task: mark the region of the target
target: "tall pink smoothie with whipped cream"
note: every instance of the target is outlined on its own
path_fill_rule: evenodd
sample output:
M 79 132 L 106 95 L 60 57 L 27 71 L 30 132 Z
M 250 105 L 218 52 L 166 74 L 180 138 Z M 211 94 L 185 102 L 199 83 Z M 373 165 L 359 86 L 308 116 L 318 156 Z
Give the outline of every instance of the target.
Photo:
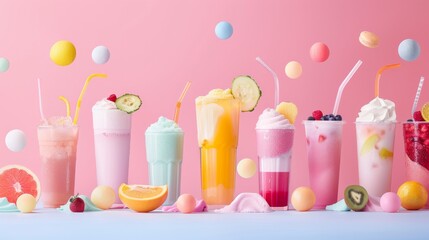
M 380 197 L 385 193 L 391 191 L 391 183 L 392 167 L 394 147 L 396 119 L 395 104 L 391 101 L 377 97 L 362 107 L 356 120 L 356 130 L 358 157 L 359 179 L 359 184 L 366 188 L 370 196 L 376 197 Z
M 292 150 L 294 131 L 294 126 L 284 116 L 273 109 L 268 109 L 264 110 L 260 116 L 256 125 L 257 149 L 259 164 L 259 190 L 261 195 L 268 203 L 272 207 L 286 207 L 288 203 L 289 178 L 291 157 L 292 157 Z
M 116 102 L 116 97 L 113 99 L 103 99 L 97 102 L 92 108 L 96 164 L 97 182 L 98 185 L 106 185 L 112 187 L 117 193 L 119 186 L 123 183 L 128 183 L 128 176 L 131 130 L 131 115 L 128 113 L 118 108 Z M 117 198 L 116 203 L 120 202 L 119 198 Z

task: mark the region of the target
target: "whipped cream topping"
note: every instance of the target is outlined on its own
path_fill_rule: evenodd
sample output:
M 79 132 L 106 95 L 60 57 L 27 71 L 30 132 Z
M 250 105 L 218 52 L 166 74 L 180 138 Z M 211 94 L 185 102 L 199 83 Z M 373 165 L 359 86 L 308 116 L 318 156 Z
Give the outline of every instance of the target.
M 356 122 L 395 122 L 396 120 L 395 104 L 392 101 L 383 99 L 378 97 L 376 97 L 371 101 L 367 104 L 362 107 L 356 120 Z
M 172 120 L 169 119 L 161 116 L 162 117 L 159 117 L 158 121 L 152 124 L 147 128 L 146 133 L 157 132 L 183 132 L 183 130 L 179 127 L 177 123 Z
M 258 121 L 256 125 L 256 129 L 293 129 L 294 127 L 283 115 L 279 113 L 275 110 L 270 108 L 266 108 L 259 117 Z
M 214 100 L 221 99 L 234 99 L 234 97 L 232 94 L 231 88 L 230 90 L 229 88 L 224 90 L 222 89 L 214 89 L 209 92 L 206 96 L 200 96 L 196 98 L 196 103 L 200 103 L 201 102 Z
M 222 213 L 265 213 L 272 212 L 272 210 L 269 205 L 264 198 L 260 195 L 256 193 L 241 193 L 236 197 L 230 205 L 228 205 L 221 209 L 215 210 L 215 212 Z
M 92 109 L 95 110 L 104 110 L 117 109 L 116 104 L 113 102 L 109 100 L 106 99 L 108 98 L 106 98 L 96 102 Z

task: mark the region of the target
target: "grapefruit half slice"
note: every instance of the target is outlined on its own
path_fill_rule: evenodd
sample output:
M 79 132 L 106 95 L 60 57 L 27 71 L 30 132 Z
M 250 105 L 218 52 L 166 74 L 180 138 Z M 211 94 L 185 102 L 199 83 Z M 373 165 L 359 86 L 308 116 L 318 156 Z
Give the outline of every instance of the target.
M 16 203 L 18 197 L 23 194 L 26 193 L 33 195 L 37 200 L 39 199 L 41 190 L 40 189 L 40 182 L 38 178 L 32 171 L 27 168 L 23 166 L 17 165 L 8 165 L 0 168 L 0 198 L 6 197 L 9 203 Z
M 121 201 L 129 208 L 137 212 L 148 212 L 152 211 L 156 209 L 162 205 L 166 199 L 168 194 L 168 189 L 167 185 L 159 186 L 137 185 L 130 185 L 122 184 L 119 188 L 119 196 Z

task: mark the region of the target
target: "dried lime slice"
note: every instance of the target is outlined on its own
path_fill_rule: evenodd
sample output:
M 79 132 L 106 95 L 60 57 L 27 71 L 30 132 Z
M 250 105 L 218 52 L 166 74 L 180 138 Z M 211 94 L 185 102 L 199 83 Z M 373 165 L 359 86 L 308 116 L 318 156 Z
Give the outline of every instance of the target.
M 139 96 L 132 94 L 125 94 L 116 99 L 116 100 L 115 104 L 118 109 L 128 113 L 129 114 L 130 114 L 138 110 L 140 107 L 142 103 L 141 98 L 140 100 Z
M 232 85 L 232 93 L 235 99 L 240 99 L 241 103 L 241 111 L 244 112 L 250 112 L 254 110 L 262 94 L 262 93 L 258 85 L 255 80 L 254 80 L 249 76 L 238 76 L 233 80 Z

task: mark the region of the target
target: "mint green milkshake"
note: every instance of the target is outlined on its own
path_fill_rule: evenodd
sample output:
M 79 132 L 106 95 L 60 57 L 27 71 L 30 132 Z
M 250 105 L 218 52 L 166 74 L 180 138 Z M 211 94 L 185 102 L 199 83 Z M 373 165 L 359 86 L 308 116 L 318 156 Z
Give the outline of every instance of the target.
M 164 117 L 160 117 L 157 122 L 153 123 L 147 129 L 145 134 L 146 144 L 146 154 L 148 163 L 149 179 L 151 185 L 168 185 L 168 196 L 163 205 L 170 205 L 174 204 L 180 194 L 181 165 L 183 156 L 183 145 L 184 133 L 182 129 L 173 121 Z

